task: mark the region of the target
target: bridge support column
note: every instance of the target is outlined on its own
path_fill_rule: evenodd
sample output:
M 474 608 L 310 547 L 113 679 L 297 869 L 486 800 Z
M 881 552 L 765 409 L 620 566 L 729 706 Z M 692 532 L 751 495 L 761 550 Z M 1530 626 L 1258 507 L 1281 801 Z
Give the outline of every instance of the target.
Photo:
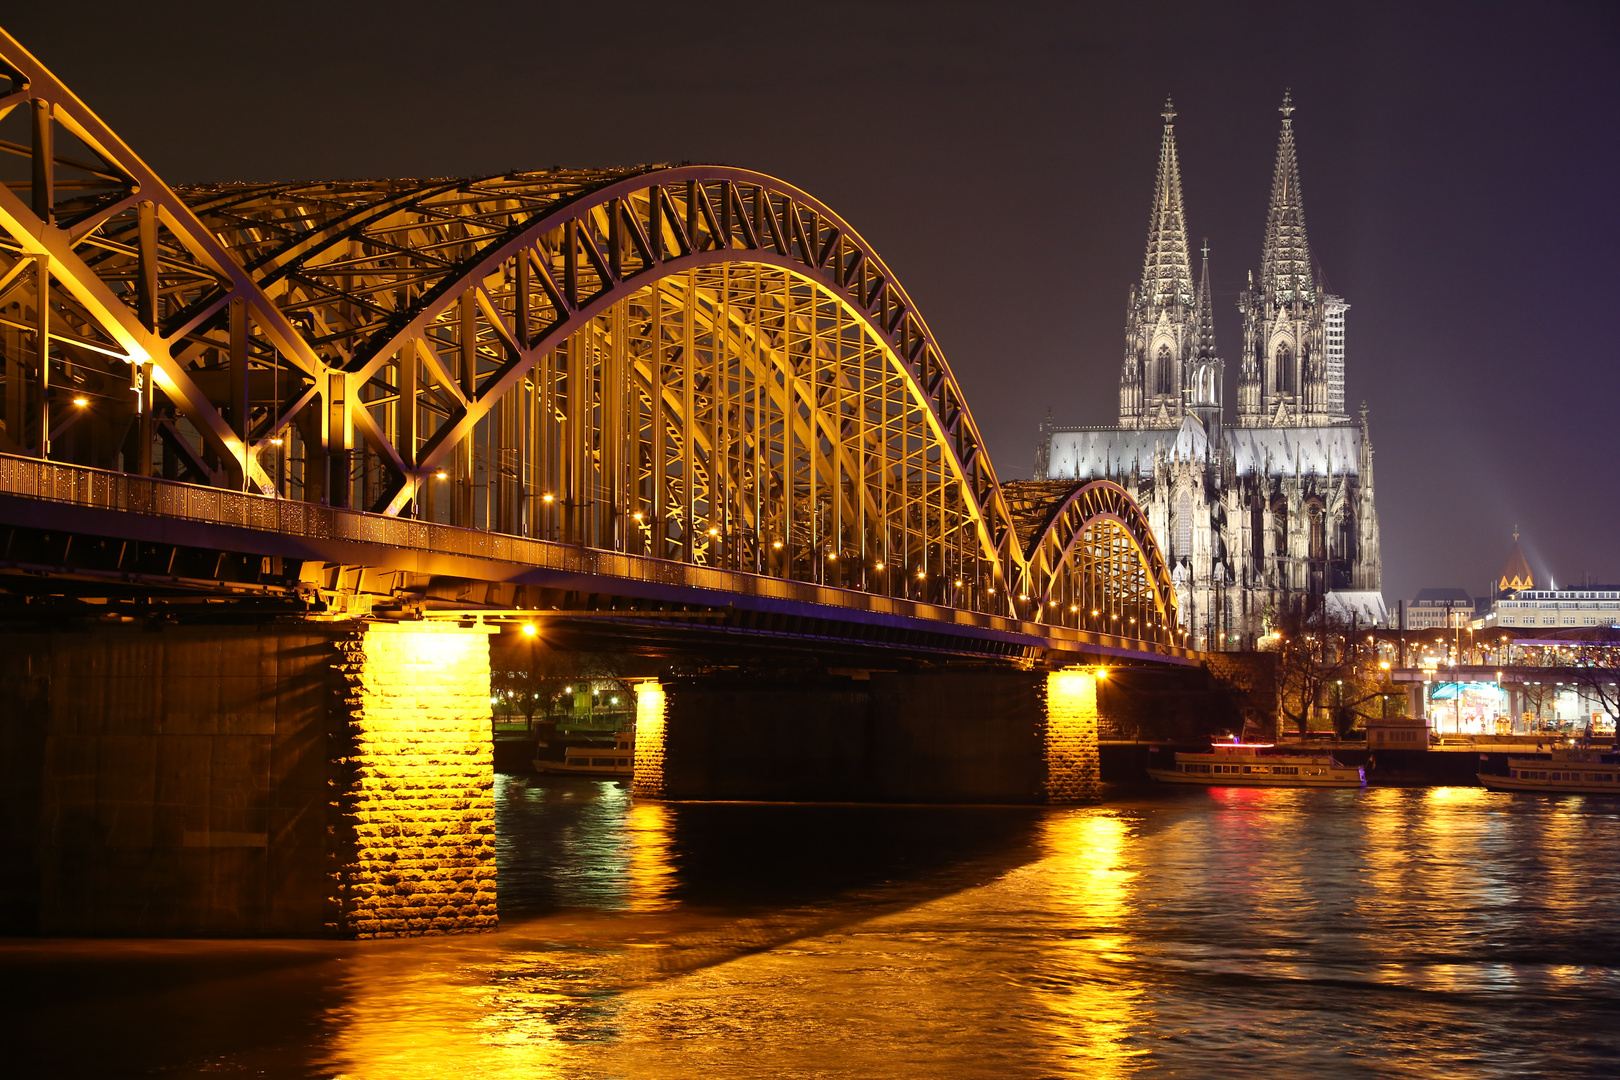
M 433 623 L 373 623 L 340 644 L 349 724 L 350 751 L 340 762 L 338 813 L 344 845 L 338 876 L 338 932 L 346 936 L 371 937 L 473 931 L 496 926 L 496 865 L 488 635 L 496 630 Z
M 1000 670 L 924 670 L 909 672 L 802 673 L 775 677 L 712 676 L 639 686 L 633 794 L 644 798 L 1055 804 L 1093 801 L 1100 797 L 1096 674 L 1088 670 L 1047 674 Z
M 1101 797 L 1097 691 L 1099 674 L 1094 670 L 1064 670 L 1046 675 L 1044 721 L 1041 733 L 1045 754 L 1043 793 L 1045 802 L 1053 804 L 1092 802 Z
M 496 924 L 488 632 L 429 624 L 272 623 L 159 628 L 98 623 L 0 638 L 0 933 L 101 936 L 379 936 L 476 930 Z

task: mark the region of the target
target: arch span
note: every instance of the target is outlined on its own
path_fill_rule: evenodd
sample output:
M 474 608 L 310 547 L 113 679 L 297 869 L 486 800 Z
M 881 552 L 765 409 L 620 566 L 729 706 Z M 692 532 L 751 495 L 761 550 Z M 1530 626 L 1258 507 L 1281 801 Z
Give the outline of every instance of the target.
M 5 150 L 31 159 L 31 182 L 0 190 L 1 274 L 18 371 L 32 340 L 39 378 L 8 393 L 5 449 L 125 471 L 828 584 L 1051 622 L 1053 598 L 1094 594 L 1084 574 L 1123 574 L 1106 595 L 1143 611 L 1135 636 L 1164 641 L 1173 620 L 1159 552 L 1136 506 L 1119 490 L 1108 513 L 1062 510 L 1043 539 L 1026 546 L 962 393 L 927 322 L 876 251 L 833 210 L 789 183 L 725 165 L 546 171 L 457 180 L 170 187 L 18 43 L 0 34 L 0 118 L 27 115 L 32 141 Z

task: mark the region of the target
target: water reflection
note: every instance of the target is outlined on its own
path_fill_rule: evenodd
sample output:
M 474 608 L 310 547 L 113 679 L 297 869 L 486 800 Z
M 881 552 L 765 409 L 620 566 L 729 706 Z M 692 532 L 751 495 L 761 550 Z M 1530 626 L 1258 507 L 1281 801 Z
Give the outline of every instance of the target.
M 612 782 L 504 778 L 499 790 L 503 924 L 500 935 L 357 943 L 23 943 L 0 947 L 0 977 L 36 992 L 4 1015 L 10 1072 L 31 1076 L 240 1074 L 358 1080 L 589 1077 L 1123 1077 L 1155 1072 L 1196 1076 L 1609 1076 L 1620 1057 L 1620 934 L 1620 800 L 1544 800 L 1465 789 L 1334 791 L 1183 790 L 1087 810 L 640 804 Z
M 1106 810 L 1072 810 L 1051 815 L 1043 827 L 1044 859 L 1026 878 L 1040 880 L 1046 909 L 1058 917 L 1038 976 L 1031 981 L 1035 999 L 1052 1013 L 1042 1040 L 1054 1076 L 1110 1078 L 1129 1074 L 1133 1060 L 1149 1053 L 1139 1040 L 1147 1018 L 1141 1010 L 1144 988 L 1136 966 L 1129 922 L 1132 904 L 1131 887 L 1136 874 L 1126 861 L 1134 823 L 1118 812 Z

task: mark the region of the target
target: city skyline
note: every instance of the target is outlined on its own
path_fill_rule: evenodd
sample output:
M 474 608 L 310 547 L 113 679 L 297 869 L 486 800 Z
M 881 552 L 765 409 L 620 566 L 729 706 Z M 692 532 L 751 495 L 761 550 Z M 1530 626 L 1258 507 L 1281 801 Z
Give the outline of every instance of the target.
M 1112 422 L 1124 295 L 1136 273 L 1164 97 L 1174 96 L 1190 236 L 1210 239 L 1217 350 L 1230 362 L 1237 354 L 1237 294 L 1258 264 L 1278 101 L 1292 89 L 1312 243 L 1331 289 L 1350 298 L 1348 404 L 1368 401 L 1379 474 L 1388 600 L 1430 585 L 1482 590 L 1504 561 L 1516 525 L 1538 578 L 1620 580 L 1620 501 L 1613 492 L 1620 451 L 1604 437 L 1620 387 L 1602 314 L 1616 287 L 1620 214 L 1607 194 L 1616 156 L 1615 16 L 1595 4 L 1307 12 L 1276 4 L 1218 13 L 1173 4 L 1129 12 L 934 7 L 926 20 L 892 8 L 861 16 L 870 34 L 821 50 L 785 15 L 740 21 L 743 9 L 722 6 L 682 22 L 639 17 L 631 4 L 618 22 L 650 28 L 630 37 L 599 34 L 587 14 L 513 11 L 504 41 L 453 45 L 417 32 L 431 9 L 403 4 L 389 26 L 371 27 L 364 12 L 336 13 L 314 46 L 287 51 L 277 35 L 251 35 L 229 14 L 199 22 L 164 10 L 127 25 L 51 9 L 17 14 L 8 25 L 170 181 L 444 174 L 656 160 L 720 160 L 780 175 L 836 205 L 891 259 L 945 348 L 1004 480 L 1027 476 L 1041 416 L 1088 425 Z M 660 64 L 660 51 L 699 48 L 716 25 L 730 26 L 731 61 L 706 72 Z M 656 103 L 670 93 L 722 95 L 730 104 L 724 124 L 662 119 Z M 118 69 L 119 57 L 164 48 L 183 36 L 192 64 Z M 758 43 L 800 40 L 816 61 L 792 65 Z M 332 101 L 368 99 L 365 125 L 348 122 Z M 313 86 L 307 111 L 286 106 L 287 84 Z M 189 125 L 157 102 L 185 99 Z M 749 87 L 778 87 L 770 108 Z M 581 43 L 569 51 L 543 46 L 549 38 Z

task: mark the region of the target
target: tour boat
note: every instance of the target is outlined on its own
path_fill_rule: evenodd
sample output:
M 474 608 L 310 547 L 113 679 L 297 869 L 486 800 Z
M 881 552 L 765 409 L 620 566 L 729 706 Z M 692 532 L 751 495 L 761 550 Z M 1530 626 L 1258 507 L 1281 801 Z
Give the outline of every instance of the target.
M 572 746 L 565 748 L 563 761 L 536 758 L 533 763 L 537 772 L 593 776 L 608 778 L 630 778 L 633 774 L 633 737 L 627 733 L 616 736 L 613 748 L 609 750 L 599 746 Z
M 1595 752 L 1575 750 L 1554 750 L 1550 759 L 1509 757 L 1507 775 L 1479 773 L 1477 777 L 1483 786 L 1492 791 L 1517 792 L 1620 794 L 1620 762 L 1602 760 L 1602 756 Z
M 1275 744 L 1234 743 L 1216 743 L 1208 753 L 1175 753 L 1175 768 L 1149 768 L 1148 773 L 1161 782 L 1217 786 L 1340 787 L 1362 787 L 1365 783 L 1364 767 L 1343 765 L 1329 754 L 1297 754 L 1267 753 Z

